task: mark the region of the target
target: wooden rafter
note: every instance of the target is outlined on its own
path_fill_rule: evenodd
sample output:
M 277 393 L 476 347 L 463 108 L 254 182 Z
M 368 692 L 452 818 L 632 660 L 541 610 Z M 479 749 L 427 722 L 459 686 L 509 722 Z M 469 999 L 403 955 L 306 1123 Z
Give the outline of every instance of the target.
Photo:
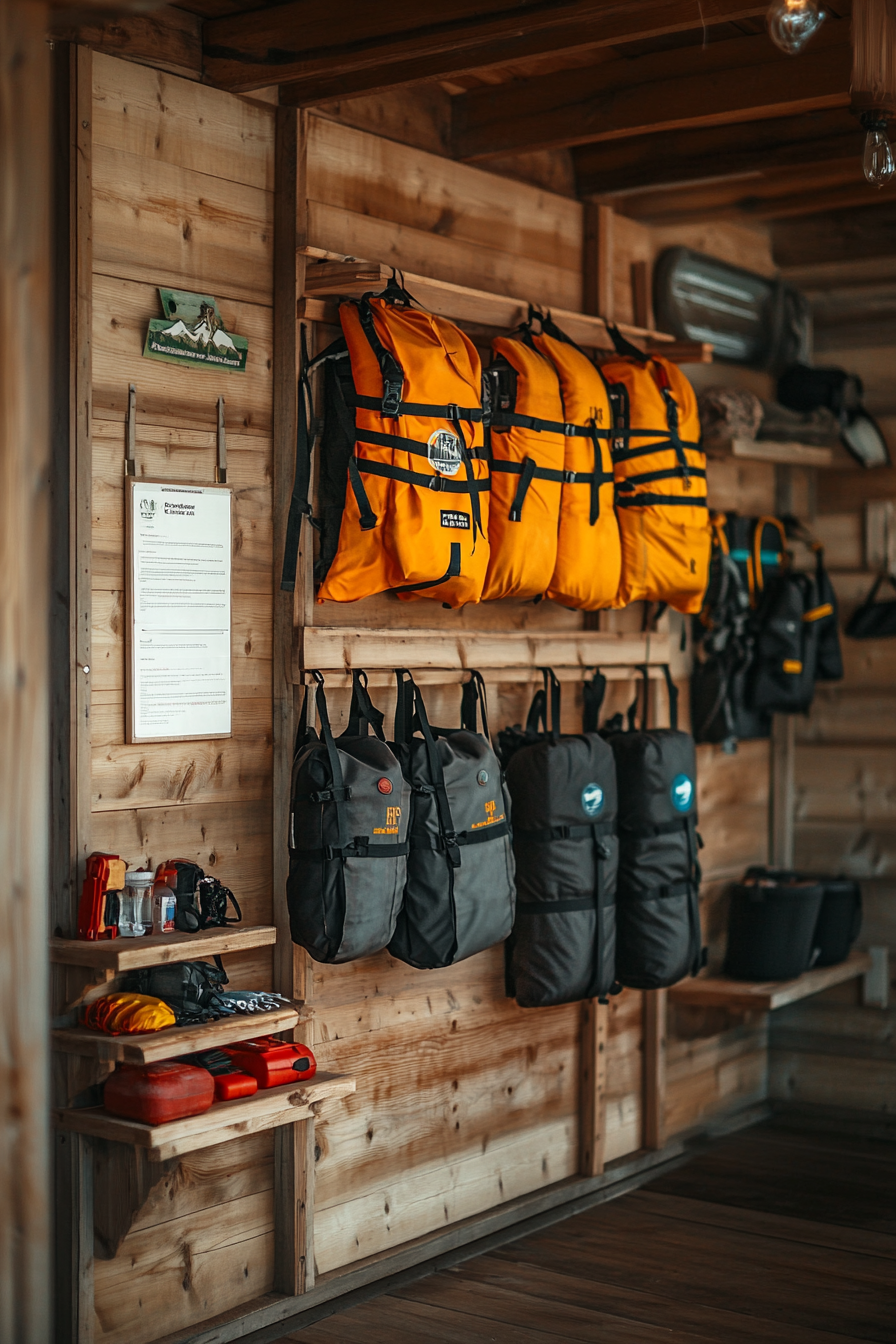
M 844 159 L 861 152 L 862 132 L 855 117 L 844 107 L 777 119 L 671 131 L 656 135 L 600 142 L 577 148 L 573 154 L 578 194 L 583 197 L 621 193 L 671 185 L 766 173 L 777 168 L 800 169 Z
M 772 225 L 772 243 L 775 260 L 780 266 L 804 267 L 851 261 L 857 259 L 893 257 L 896 252 L 896 203 L 874 204 L 873 197 L 866 208 L 833 210 L 828 213 L 815 213 L 812 218 L 780 221 Z
M 766 6 L 739 0 L 661 0 L 486 0 L 444 0 L 438 7 L 394 3 L 373 6 L 365 0 L 349 0 L 339 7 L 309 6 L 306 0 L 289 0 L 284 5 L 210 20 L 204 26 L 205 76 L 210 83 L 242 92 L 274 83 L 284 86 L 281 101 L 300 106 L 425 79 L 443 78 L 485 66 L 505 64 L 540 55 L 618 44 L 762 15 Z
M 773 47 L 765 34 L 647 55 L 633 60 L 620 60 L 472 91 L 453 101 L 453 143 L 456 156 L 470 161 L 495 155 L 577 145 L 665 131 L 790 116 L 821 109 L 847 106 L 850 64 L 849 30 L 847 22 L 830 20 L 796 62 Z

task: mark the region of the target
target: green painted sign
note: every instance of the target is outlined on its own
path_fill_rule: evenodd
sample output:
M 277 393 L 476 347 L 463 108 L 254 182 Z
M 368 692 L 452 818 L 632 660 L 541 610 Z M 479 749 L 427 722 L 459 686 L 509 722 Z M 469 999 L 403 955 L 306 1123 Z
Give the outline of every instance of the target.
M 176 363 L 228 369 L 241 372 L 245 371 L 248 354 L 248 342 L 246 338 L 226 331 L 214 297 L 159 287 L 159 292 L 165 317 L 150 319 L 143 352 L 145 357 Z

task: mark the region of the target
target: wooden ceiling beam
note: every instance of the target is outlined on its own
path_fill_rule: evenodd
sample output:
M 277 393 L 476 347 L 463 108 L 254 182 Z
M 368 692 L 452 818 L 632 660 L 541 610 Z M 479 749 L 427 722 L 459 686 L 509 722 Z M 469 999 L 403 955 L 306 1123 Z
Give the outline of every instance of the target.
M 787 219 L 774 222 L 771 227 L 771 240 L 774 259 L 779 266 L 804 268 L 871 258 L 891 259 L 896 257 L 896 202 L 891 199 L 877 205 L 869 204 L 864 208 L 849 208 L 816 213 L 810 218 Z M 889 268 L 881 274 L 888 274 L 892 266 L 892 259 Z
M 238 92 L 277 83 L 282 86 L 281 103 L 308 105 L 426 79 L 449 78 L 473 69 L 511 63 L 531 57 L 629 42 L 761 15 L 767 6 L 740 0 L 614 0 L 444 0 L 438 5 L 395 0 L 377 6 L 366 0 L 351 0 L 329 7 L 306 0 L 290 0 L 275 7 L 210 20 L 204 25 L 205 76 L 209 83 Z
M 764 172 L 783 167 L 801 168 L 810 164 L 822 164 L 861 153 L 863 133 L 856 118 L 844 107 L 790 117 L 674 131 L 582 146 L 572 151 L 578 196 L 604 195 Z
M 590 67 L 564 70 L 555 74 L 470 91 L 453 99 L 453 144 L 456 157 L 470 161 L 501 154 L 572 146 L 665 131 L 798 115 L 821 109 L 847 106 L 851 63 L 848 21 L 829 20 L 797 60 L 778 51 L 764 34 L 652 54 L 631 60 L 621 59 Z

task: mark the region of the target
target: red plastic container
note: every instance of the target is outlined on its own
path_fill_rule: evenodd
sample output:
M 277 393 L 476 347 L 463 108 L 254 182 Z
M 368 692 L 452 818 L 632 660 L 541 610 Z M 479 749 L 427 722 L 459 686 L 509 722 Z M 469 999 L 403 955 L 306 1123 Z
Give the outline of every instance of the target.
M 112 1114 L 151 1125 L 157 1125 L 205 1112 L 215 1100 L 215 1081 L 206 1069 L 169 1061 L 140 1066 L 134 1065 L 119 1065 L 106 1083 L 103 1098 L 104 1107 Z
M 256 1077 L 259 1088 L 265 1089 L 310 1080 L 316 1074 L 316 1062 L 310 1049 L 304 1045 L 282 1041 L 274 1037 L 261 1037 L 227 1047 L 225 1051 L 241 1071 Z
M 257 1092 L 259 1084 L 256 1078 L 246 1073 L 235 1071 L 214 1076 L 215 1101 L 227 1101 L 253 1095 Z

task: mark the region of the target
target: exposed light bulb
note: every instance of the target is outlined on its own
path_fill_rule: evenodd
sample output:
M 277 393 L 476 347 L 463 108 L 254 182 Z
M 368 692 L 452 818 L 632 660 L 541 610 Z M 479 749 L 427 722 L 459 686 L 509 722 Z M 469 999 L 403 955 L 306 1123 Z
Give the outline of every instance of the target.
M 888 118 L 884 112 L 873 111 L 862 115 L 861 122 L 866 131 L 866 135 L 863 156 L 863 171 L 868 182 L 879 188 L 883 187 L 892 177 L 896 168 L 892 149 L 887 133 Z
M 788 54 L 798 54 L 824 21 L 825 13 L 816 0 L 774 0 L 767 12 L 766 21 L 770 36 L 775 45 Z

